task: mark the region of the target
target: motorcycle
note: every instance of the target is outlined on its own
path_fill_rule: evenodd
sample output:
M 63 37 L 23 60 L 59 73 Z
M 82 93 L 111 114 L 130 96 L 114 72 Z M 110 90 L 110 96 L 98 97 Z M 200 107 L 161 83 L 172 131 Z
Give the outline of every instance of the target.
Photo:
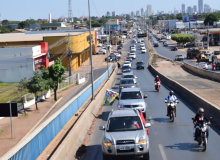
M 160 87 L 160 82 L 156 82 L 155 84 L 155 88 L 159 93 Z
M 202 145 L 201 144 L 203 145 L 203 150 L 201 151 L 206 151 L 208 140 L 207 133 L 208 123 L 203 122 L 205 123 L 201 124 L 199 123 L 193 127 L 196 129 L 194 130 L 198 129 L 198 134 L 197 132 L 198 136 L 197 139 L 198 145 Z M 196 119 L 192 118 L 193 121 Z M 195 137 L 195 132 L 194 135 Z
M 212 70 L 216 71 L 214 70 L 216 70 L 216 65 L 214 63 L 212 66 Z
M 179 103 L 177 99 L 175 102 L 168 102 L 166 98 L 165 100 L 165 103 L 167 103 L 168 109 L 168 113 L 170 117 L 171 122 L 174 122 L 175 112 L 174 113 L 175 108 L 177 105 L 177 103 Z

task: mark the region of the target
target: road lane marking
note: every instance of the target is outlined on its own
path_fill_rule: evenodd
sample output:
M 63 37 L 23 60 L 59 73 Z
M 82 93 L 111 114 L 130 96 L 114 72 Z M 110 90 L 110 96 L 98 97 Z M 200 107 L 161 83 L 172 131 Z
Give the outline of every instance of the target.
M 167 160 L 167 158 L 162 145 L 160 144 L 158 144 L 162 157 L 163 160 Z

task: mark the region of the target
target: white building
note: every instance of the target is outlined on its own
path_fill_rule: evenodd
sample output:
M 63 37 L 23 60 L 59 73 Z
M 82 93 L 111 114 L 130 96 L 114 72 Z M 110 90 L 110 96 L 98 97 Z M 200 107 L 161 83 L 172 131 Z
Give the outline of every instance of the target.
M 197 12 L 197 6 L 195 4 L 193 7 L 193 11 L 196 12 Z
M 182 4 L 182 14 L 185 14 L 186 12 L 185 8 L 185 4 Z
M 203 13 L 203 0 L 198 0 L 198 13 Z
M 133 10 L 131 13 L 132 18 L 133 16 L 134 18 L 134 14 L 135 14 Z
M 52 23 L 51 14 L 50 12 L 49 15 L 49 23 Z
M 41 47 L 42 46 L 38 45 L 36 46 L 12 46 L 1 48 L 0 49 L 0 81 L 6 83 L 18 82 L 25 77 L 28 79 L 33 76 L 33 71 L 37 71 L 38 64 L 42 64 L 42 59 L 41 57 L 47 53 L 42 54 L 41 51 Z
M 139 10 L 136 11 L 136 16 L 140 16 Z
M 146 11 L 148 16 L 152 14 L 152 5 L 148 4 L 147 6 L 147 10 Z
M 145 9 L 143 8 L 141 8 L 141 16 L 144 16 L 145 14 Z

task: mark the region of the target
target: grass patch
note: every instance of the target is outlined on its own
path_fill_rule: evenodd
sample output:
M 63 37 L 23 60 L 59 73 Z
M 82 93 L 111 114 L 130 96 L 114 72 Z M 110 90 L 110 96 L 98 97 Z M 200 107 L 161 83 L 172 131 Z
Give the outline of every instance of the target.
M 4 83 L 0 82 L 0 90 L 4 90 L 5 89 L 10 88 L 19 84 L 20 83 Z

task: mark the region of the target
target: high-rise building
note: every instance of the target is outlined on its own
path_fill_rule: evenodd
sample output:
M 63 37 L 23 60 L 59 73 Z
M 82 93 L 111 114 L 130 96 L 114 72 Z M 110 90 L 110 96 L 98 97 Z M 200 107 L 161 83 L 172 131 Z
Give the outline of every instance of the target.
M 115 11 L 112 11 L 112 16 L 116 16 L 116 15 Z
M 189 14 L 193 13 L 192 7 L 190 6 L 188 6 L 187 9 L 187 13 Z
M 185 8 L 185 4 L 182 4 L 182 14 L 185 14 L 186 13 Z
M 134 11 L 132 11 L 131 14 L 132 17 L 134 17 Z
M 140 16 L 139 10 L 136 11 L 136 16 Z
M 203 0 L 198 0 L 198 13 L 203 13 Z
M 141 8 L 141 16 L 144 16 L 145 14 L 145 9 L 143 8 Z
M 193 12 L 197 12 L 197 6 L 195 4 L 193 7 Z
M 49 15 L 49 23 L 52 23 L 51 14 L 50 12 Z
M 108 11 L 107 10 L 106 16 L 110 16 L 110 12 Z
M 149 3 L 147 6 L 147 10 L 146 11 L 148 16 L 152 14 L 152 7 Z
M 204 12 L 206 13 L 210 13 L 211 12 L 211 8 L 208 4 L 204 4 Z

